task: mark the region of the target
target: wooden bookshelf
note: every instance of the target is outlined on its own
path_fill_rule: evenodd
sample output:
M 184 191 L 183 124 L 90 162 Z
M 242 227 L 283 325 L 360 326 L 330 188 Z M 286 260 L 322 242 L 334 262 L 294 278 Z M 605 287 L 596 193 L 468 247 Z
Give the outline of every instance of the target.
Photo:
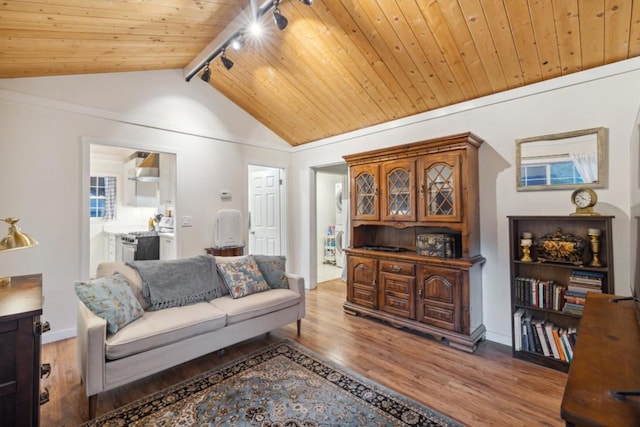
M 574 280 L 579 280 L 578 276 L 596 277 L 600 285 L 593 288 L 602 293 L 614 293 L 614 280 L 612 234 L 612 224 L 613 216 L 509 216 L 510 273 L 512 339 L 512 351 L 513 357 L 566 372 L 569 370 L 571 355 L 557 358 L 549 347 L 549 357 L 544 353 L 543 344 L 531 346 L 519 345 L 517 334 L 522 335 L 522 327 L 513 316 L 520 310 L 534 319 L 557 328 L 559 333 L 578 330 L 581 317 L 580 312 L 563 311 L 567 298 L 573 303 L 581 301 L 579 297 L 572 296 L 567 288 L 576 286 Z M 535 240 L 558 230 L 584 240 L 585 247 L 580 257 L 571 261 L 550 260 L 536 249 Z M 564 288 L 560 303 L 554 307 L 552 298 L 546 292 L 541 300 L 538 292 L 546 286 L 554 286 Z M 589 229 L 600 231 L 597 257 L 601 266 L 591 266 L 594 255 L 591 247 Z M 524 255 L 522 245 L 523 233 L 531 233 L 530 261 L 523 261 Z M 573 352 L 572 339 L 561 340 L 559 345 L 571 345 L 564 352 Z M 540 341 L 544 338 L 532 328 L 528 333 L 534 332 Z M 532 295 L 526 293 L 533 292 L 532 288 L 539 290 Z M 539 285 L 543 281 L 554 285 Z M 530 280 L 529 287 L 522 284 Z M 574 307 L 569 305 L 565 310 L 570 310 Z M 549 335 L 543 334 L 545 339 L 550 339 Z M 528 298 L 523 298 L 523 287 L 525 294 Z M 554 344 L 549 342 L 548 347 Z

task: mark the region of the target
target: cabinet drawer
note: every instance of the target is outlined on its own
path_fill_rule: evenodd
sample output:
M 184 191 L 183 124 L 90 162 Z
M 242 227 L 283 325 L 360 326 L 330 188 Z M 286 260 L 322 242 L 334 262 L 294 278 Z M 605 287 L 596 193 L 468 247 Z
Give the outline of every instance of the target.
M 415 275 L 415 265 L 411 263 L 404 262 L 390 261 L 380 261 L 380 271 L 402 275 L 413 276 Z

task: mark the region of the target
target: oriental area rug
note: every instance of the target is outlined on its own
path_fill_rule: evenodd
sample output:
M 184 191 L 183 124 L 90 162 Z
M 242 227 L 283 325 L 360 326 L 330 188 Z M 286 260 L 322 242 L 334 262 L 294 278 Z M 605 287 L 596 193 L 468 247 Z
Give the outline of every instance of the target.
M 312 352 L 290 341 L 285 340 L 161 391 L 92 420 L 85 426 L 226 426 L 296 427 L 339 426 L 461 426 L 457 422 L 399 394 L 323 359 Z

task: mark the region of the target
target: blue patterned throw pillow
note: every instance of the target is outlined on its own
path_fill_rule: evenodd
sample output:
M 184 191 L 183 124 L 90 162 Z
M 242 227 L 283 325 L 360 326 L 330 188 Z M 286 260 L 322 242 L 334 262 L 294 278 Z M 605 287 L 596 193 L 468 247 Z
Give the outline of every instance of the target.
M 217 268 L 224 280 L 225 284 L 229 290 L 231 296 L 235 299 L 243 297 L 251 294 L 270 290 L 269 286 L 265 280 L 256 262 L 251 255 L 231 262 L 217 264 Z
M 253 255 L 256 262 L 267 283 L 271 289 L 289 289 L 289 285 L 288 280 L 285 274 L 286 262 L 286 256 L 257 255 Z
M 121 273 L 117 273 L 111 276 L 97 278 L 85 282 L 79 281 L 75 283 L 75 292 L 82 302 L 94 313 L 107 321 L 107 328 L 109 333 L 114 334 L 120 329 L 143 315 L 144 312 L 125 277 Z

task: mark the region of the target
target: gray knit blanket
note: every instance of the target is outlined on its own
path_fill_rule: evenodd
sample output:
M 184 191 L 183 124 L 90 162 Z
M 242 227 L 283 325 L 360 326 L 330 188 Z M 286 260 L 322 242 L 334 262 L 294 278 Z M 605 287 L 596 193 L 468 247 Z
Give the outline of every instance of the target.
M 150 304 L 149 311 L 157 310 L 172 307 L 188 305 L 204 301 L 209 301 L 223 295 L 216 268 L 215 258 L 209 255 L 198 255 L 192 257 L 174 260 L 133 261 L 126 264 L 138 271 L 143 285 L 142 292 L 144 297 Z

